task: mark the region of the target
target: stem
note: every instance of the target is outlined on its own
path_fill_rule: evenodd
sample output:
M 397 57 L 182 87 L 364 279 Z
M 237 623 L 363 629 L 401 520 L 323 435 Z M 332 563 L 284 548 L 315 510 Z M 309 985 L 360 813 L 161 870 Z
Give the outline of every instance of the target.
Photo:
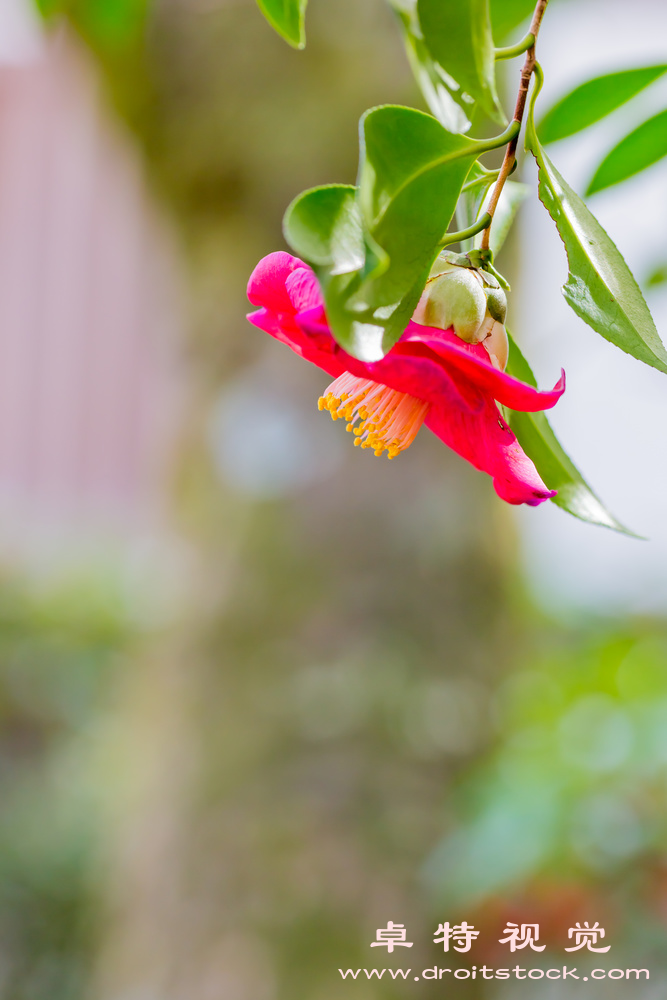
M 535 36 L 530 30 L 519 42 L 512 46 L 504 47 L 495 49 L 495 60 L 502 60 L 512 58 L 521 54 L 535 45 Z
M 522 71 L 513 120 L 519 125 L 515 137 L 510 140 L 507 146 L 503 163 L 486 212 L 491 216 L 491 220 L 484 233 L 481 244 L 481 249 L 488 249 L 490 240 L 490 227 L 503 188 L 506 180 L 515 165 L 519 131 L 523 120 L 530 81 L 536 62 L 535 49 L 535 44 L 548 0 L 538 0 L 533 15 L 530 27 L 529 34 L 533 36 L 533 43 L 528 49 Z
M 503 133 L 487 140 L 474 140 L 475 144 L 475 148 L 478 156 L 507 144 L 514 142 L 515 149 L 522 121 L 513 119 Z M 548 3 L 548 0 L 540 0 L 540 2 Z M 456 157 L 447 157 L 452 159 Z
M 486 212 L 478 221 L 466 229 L 446 234 L 444 238 L 440 241 L 439 246 L 447 246 L 467 239 L 475 235 L 487 227 L 491 221 L 491 216 Z

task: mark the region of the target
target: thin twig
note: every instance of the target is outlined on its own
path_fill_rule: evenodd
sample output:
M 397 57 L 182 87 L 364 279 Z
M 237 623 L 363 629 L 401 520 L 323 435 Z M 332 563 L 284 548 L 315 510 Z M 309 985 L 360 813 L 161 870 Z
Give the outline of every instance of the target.
M 504 47 L 495 49 L 495 60 L 497 61 L 512 58 L 521 54 L 534 45 L 535 37 L 532 32 L 528 32 L 521 41 L 512 46 Z
M 445 247 L 454 243 L 463 241 L 474 236 L 490 224 L 491 218 L 486 212 L 478 221 L 466 229 L 446 234 L 444 238 L 440 241 L 439 246 Z
M 523 120 L 530 81 L 536 61 L 535 44 L 548 0 L 538 0 L 533 15 L 529 31 L 534 37 L 533 43 L 527 51 L 526 57 L 522 71 L 513 120 L 521 125 Z M 518 141 L 518 130 L 517 135 L 508 143 L 500 173 L 486 212 L 491 216 L 491 221 L 484 231 L 481 243 L 481 249 L 489 249 L 491 223 L 504 185 L 515 164 Z

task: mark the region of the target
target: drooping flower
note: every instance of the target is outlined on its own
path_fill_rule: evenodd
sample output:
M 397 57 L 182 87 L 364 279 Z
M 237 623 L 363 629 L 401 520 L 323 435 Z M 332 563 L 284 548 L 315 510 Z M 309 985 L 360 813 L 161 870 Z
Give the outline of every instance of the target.
M 542 481 L 531 459 L 525 454 L 498 407 L 499 403 L 517 411 L 534 412 L 553 407 L 564 390 L 564 373 L 552 391 L 540 391 L 503 372 L 507 357 L 505 329 L 491 314 L 484 341 L 468 343 L 451 328 L 424 325 L 423 300 L 415 315 L 421 322 L 410 321 L 400 339 L 382 359 L 367 363 L 351 356 L 335 341 L 327 322 L 323 300 L 315 274 L 309 266 L 286 252 L 275 252 L 260 260 L 248 283 L 248 299 L 259 309 L 248 316 L 250 322 L 289 346 L 293 351 L 327 372 L 334 379 L 319 399 L 319 408 L 328 410 L 334 419 L 344 419 L 356 445 L 393 458 L 410 445 L 423 424 L 476 468 L 491 474 L 496 493 L 508 503 L 537 505 L 555 495 Z

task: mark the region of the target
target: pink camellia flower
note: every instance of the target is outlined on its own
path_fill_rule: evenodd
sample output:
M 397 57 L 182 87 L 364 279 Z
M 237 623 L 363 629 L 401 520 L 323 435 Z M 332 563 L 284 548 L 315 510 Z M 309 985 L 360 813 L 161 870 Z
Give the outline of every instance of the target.
M 496 493 L 508 503 L 538 505 L 556 494 L 544 485 L 531 459 L 524 452 L 500 412 L 497 403 L 518 411 L 535 412 L 553 407 L 564 390 L 564 374 L 551 392 L 542 392 L 506 374 L 496 356 L 483 343 L 466 343 L 451 328 L 445 330 L 410 321 L 396 345 L 380 360 L 364 363 L 345 352 L 330 332 L 317 279 L 310 267 L 286 252 L 275 252 L 260 260 L 248 283 L 248 298 L 259 310 L 248 315 L 250 322 L 281 341 L 305 359 L 320 367 L 334 379 L 319 400 L 319 409 L 328 409 L 334 419 L 344 418 L 356 444 L 392 458 L 410 445 L 423 424 L 476 468 L 491 474 Z

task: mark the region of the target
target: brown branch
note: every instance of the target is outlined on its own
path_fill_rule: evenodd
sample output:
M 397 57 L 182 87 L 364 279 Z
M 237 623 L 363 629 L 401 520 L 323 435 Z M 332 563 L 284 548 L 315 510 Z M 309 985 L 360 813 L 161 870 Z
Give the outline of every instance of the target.
M 524 64 L 521 74 L 520 82 L 513 119 L 521 125 L 524 115 L 530 81 L 536 61 L 535 44 L 548 0 L 538 0 L 533 15 L 529 31 L 534 37 L 533 45 L 527 50 Z M 503 187 L 516 162 L 516 151 L 518 143 L 519 132 L 508 144 L 500 173 L 486 212 L 491 216 L 491 221 L 484 231 L 481 244 L 482 249 L 489 249 L 491 225 Z

